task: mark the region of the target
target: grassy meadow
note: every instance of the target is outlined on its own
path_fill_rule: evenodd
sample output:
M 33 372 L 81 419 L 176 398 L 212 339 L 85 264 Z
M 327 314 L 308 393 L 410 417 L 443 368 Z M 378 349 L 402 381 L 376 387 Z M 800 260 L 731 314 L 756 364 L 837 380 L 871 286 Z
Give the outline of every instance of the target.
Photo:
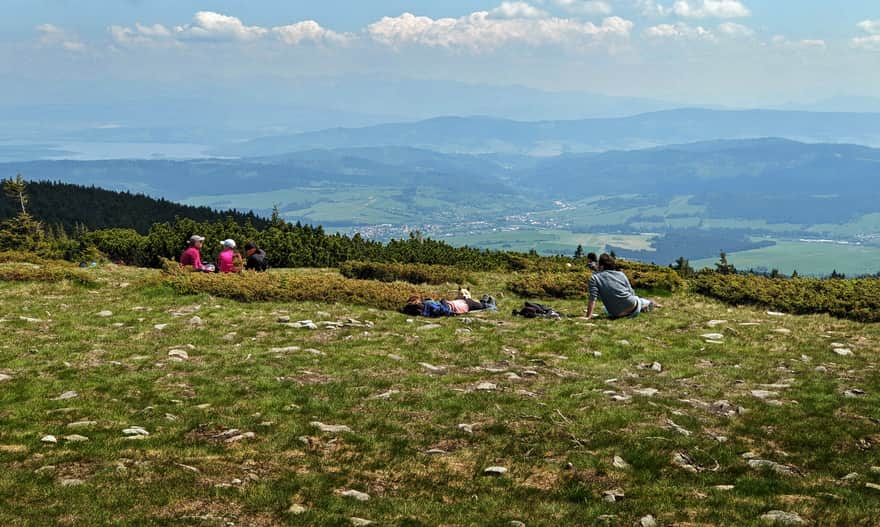
M 0 523 L 11 526 L 73 525 L 242 526 L 307 525 L 489 526 L 652 525 L 705 526 L 768 525 L 762 516 L 774 510 L 797 514 L 808 525 L 876 525 L 880 496 L 880 326 L 816 316 L 772 315 L 758 308 L 731 307 L 682 290 L 661 299 L 665 308 L 631 320 L 583 319 L 584 301 L 556 300 L 546 302 L 571 318 L 523 320 L 509 313 L 523 301 L 507 291 L 505 274 L 473 274 L 471 292 L 497 296 L 500 312 L 425 321 L 369 306 L 321 303 L 239 302 L 203 294 L 179 296 L 156 271 L 106 265 L 87 271 L 96 283 L 0 281 Z M 336 276 L 336 270 L 276 270 L 272 273 Z M 312 320 L 318 329 L 295 327 L 302 320 Z

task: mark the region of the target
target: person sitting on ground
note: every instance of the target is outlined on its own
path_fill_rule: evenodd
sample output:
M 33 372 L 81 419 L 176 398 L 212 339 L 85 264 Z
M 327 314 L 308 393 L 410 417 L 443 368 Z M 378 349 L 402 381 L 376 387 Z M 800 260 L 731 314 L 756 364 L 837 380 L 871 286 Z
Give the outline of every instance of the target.
M 257 247 L 257 245 L 253 242 L 250 241 L 245 244 L 246 258 L 245 269 L 261 272 L 266 271 L 268 267 L 268 262 L 265 251 Z
M 226 239 L 221 242 L 222 249 L 218 255 L 217 261 L 220 273 L 231 273 L 241 271 L 241 267 L 242 259 L 240 254 L 235 251 L 236 244 L 234 240 L 230 239 Z
M 193 270 L 203 272 L 213 272 L 215 267 L 211 264 L 203 264 L 201 260 L 200 251 L 206 238 L 198 235 L 192 235 L 188 241 L 188 248 L 180 255 L 180 265 L 186 267 L 192 267 Z
M 596 253 L 591 252 L 587 254 L 587 266 L 590 270 L 594 272 L 598 272 L 598 262 Z
M 615 259 L 609 255 L 603 253 L 598 260 L 598 272 L 594 273 L 589 280 L 589 302 L 586 317 L 592 318 L 597 298 L 601 298 L 609 317 L 613 319 L 626 317 L 633 318 L 642 313 L 661 306 L 652 300 L 640 298 L 636 295 L 628 279 L 625 274 L 617 270 Z

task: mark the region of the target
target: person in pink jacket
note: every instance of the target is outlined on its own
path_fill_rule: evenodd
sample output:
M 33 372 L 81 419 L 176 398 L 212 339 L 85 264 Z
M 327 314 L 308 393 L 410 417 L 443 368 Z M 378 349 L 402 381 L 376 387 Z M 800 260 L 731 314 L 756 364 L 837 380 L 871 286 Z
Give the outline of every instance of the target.
M 204 265 L 201 260 L 200 250 L 203 245 L 205 238 L 198 235 L 193 235 L 189 238 L 187 249 L 181 254 L 180 261 L 181 266 L 188 267 L 192 267 L 193 270 L 207 272 L 213 272 L 213 265 Z
M 241 255 L 235 252 L 236 242 L 231 239 L 227 239 L 220 242 L 223 248 L 218 255 L 218 261 L 219 271 L 222 273 L 231 273 L 241 271 L 241 264 L 242 260 Z

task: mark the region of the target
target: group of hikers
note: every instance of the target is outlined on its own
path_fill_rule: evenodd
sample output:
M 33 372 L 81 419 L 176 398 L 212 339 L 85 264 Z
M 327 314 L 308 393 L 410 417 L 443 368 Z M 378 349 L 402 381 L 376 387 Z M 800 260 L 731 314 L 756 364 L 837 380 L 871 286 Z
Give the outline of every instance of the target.
M 587 257 L 587 266 L 593 272 L 588 282 L 589 300 L 585 316 L 591 319 L 595 314 L 596 302 L 601 299 L 606 315 L 612 319 L 636 317 L 640 314 L 661 307 L 656 301 L 637 296 L 627 276 L 618 270 L 615 258 L 607 253 L 597 257 L 595 253 L 590 253 Z M 480 301 L 473 300 L 468 290 L 460 288 L 454 300 L 425 298 L 414 296 L 410 298 L 403 310 L 405 314 L 430 317 L 453 316 L 480 310 L 488 310 L 497 311 L 495 299 L 485 294 Z M 513 314 L 527 317 L 560 318 L 561 314 L 545 305 L 526 302 L 522 310 L 514 310 Z
M 593 272 L 588 282 L 589 300 L 586 312 L 587 319 L 594 317 L 597 300 L 601 300 L 608 318 L 633 318 L 642 313 L 661 307 L 656 301 L 637 296 L 627 276 L 618 270 L 615 258 L 608 254 L 597 255 L 591 252 L 587 257 L 587 266 Z M 237 273 L 243 270 L 266 271 L 268 267 L 268 260 L 265 252 L 250 241 L 244 245 L 245 257 L 236 251 L 236 243 L 232 238 L 220 241 L 221 249 L 217 256 L 217 265 L 202 262 L 200 253 L 206 239 L 199 235 L 192 235 L 187 242 L 187 247 L 180 257 L 180 265 L 201 272 Z M 473 299 L 468 289 L 460 288 L 454 300 L 411 297 L 403 309 L 404 313 L 416 316 L 435 317 L 460 315 L 475 311 L 497 311 L 496 301 L 491 295 L 485 295 L 479 300 Z M 524 308 L 513 313 L 529 317 L 539 316 L 557 318 L 561 315 L 547 306 L 527 302 Z
M 244 245 L 245 253 L 244 258 L 236 249 L 237 243 L 232 239 L 226 239 L 220 242 L 221 249 L 217 256 L 217 264 L 203 262 L 201 258 L 201 250 L 204 245 L 205 237 L 198 235 L 192 235 L 187 242 L 187 247 L 181 255 L 179 261 L 182 266 L 187 267 L 199 272 L 235 273 L 244 270 L 251 270 L 261 272 L 268 270 L 268 260 L 265 252 L 253 242 L 249 241 Z

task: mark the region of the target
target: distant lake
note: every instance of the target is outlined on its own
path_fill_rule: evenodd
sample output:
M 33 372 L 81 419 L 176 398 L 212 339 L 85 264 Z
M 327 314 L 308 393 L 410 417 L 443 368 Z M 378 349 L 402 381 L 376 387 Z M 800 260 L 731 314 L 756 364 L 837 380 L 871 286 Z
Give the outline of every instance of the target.
M 211 157 L 206 152 L 213 147 L 208 145 L 185 143 L 102 142 L 48 142 L 34 143 L 12 142 L 0 142 L 0 161 L 53 160 L 67 159 L 74 160 L 142 159 L 198 159 Z

